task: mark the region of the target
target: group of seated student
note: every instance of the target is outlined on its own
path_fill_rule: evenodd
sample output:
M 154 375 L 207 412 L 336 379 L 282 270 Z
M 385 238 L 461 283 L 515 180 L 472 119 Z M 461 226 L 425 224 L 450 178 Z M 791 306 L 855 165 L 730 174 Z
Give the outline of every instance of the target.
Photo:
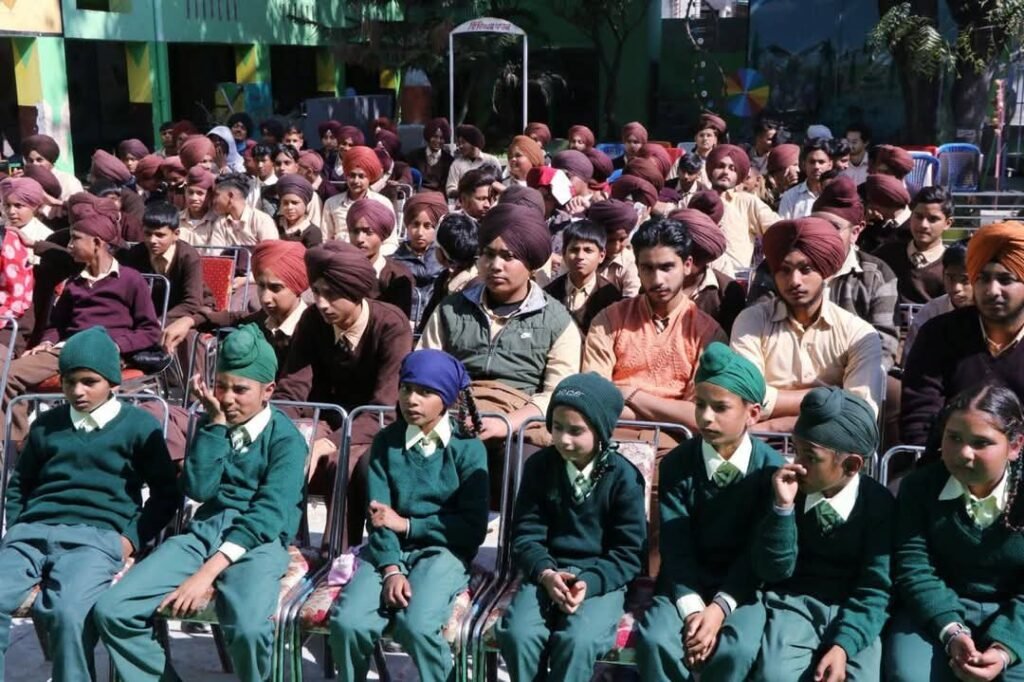
M 755 152 L 785 203 L 784 220 L 759 195 L 758 171 L 719 117 L 708 114 L 695 125 L 696 150 L 675 163 L 636 121 L 623 128 L 624 157 L 613 161 L 597 149 L 589 128 L 573 126 L 569 150 L 555 149 L 547 126 L 533 124 L 512 142 L 514 168 L 504 171 L 474 126 L 457 127 L 457 152 L 446 149 L 447 121 L 431 121 L 423 154 L 406 158 L 432 181 L 399 205 L 390 197 L 408 168 L 389 120 L 374 122 L 370 147 L 359 128 L 326 122 L 318 151 L 284 126 L 242 121 L 203 136 L 191 124 L 173 127 L 160 157 L 135 140 L 93 155 L 86 191 L 52 168 L 61 150 L 47 135 L 25 138 L 26 173 L 0 181 L 4 225 L 0 250 L 0 314 L 19 321 L 17 336 L 0 329 L 0 352 L 12 351 L 2 407 L 58 377 L 69 407 L 32 415 L 16 401 L 7 436 L 20 449 L 0 556 L 22 580 L 0 584 L 1 650 L 12 613 L 33 581 L 61 570 L 66 525 L 86 525 L 91 563 L 77 583 L 48 578 L 35 610 L 55 649 L 54 680 L 88 678 L 94 639 L 101 634 L 123 679 L 168 679 L 169 663 L 153 646 L 150 615 L 157 606 L 188 614 L 214 582 L 228 649 L 243 680 L 267 677 L 272 631 L 264 628 L 306 488 L 332 505 L 341 447 L 348 447 L 344 544 L 356 547 L 369 529 L 362 565 L 332 614 L 331 650 L 349 680 L 364 677 L 375 642 L 386 628 L 412 653 L 423 679 L 446 679 L 452 664 L 438 629 L 480 543 L 488 507 L 499 505 L 505 441 L 524 429 L 526 462 L 513 522 L 512 558 L 526 580 L 496 632 L 514 678 L 587 679 L 595 659 L 611 647 L 626 588 L 639 574 L 657 578 L 657 598 L 638 621 L 640 679 L 879 679 L 879 669 L 905 671 L 893 679 L 989 679 L 1022 676 L 1024 617 L 1012 579 L 1023 561 L 1014 505 L 1024 427 L 1017 398 L 1024 390 L 1024 224 L 1012 221 L 983 226 L 967 241 L 943 245 L 954 219 L 951 195 L 939 186 L 906 192 L 907 152 L 887 145 L 865 148 L 866 127 L 849 127 L 850 167 L 826 169 L 847 147 L 813 139 L 800 151 L 762 139 Z M 140 461 L 156 422 L 133 418 L 130 433 L 113 428 L 137 409 L 110 397 L 129 369 L 153 373 L 174 360 L 186 367 L 199 335 L 219 336 L 215 367 L 196 357 L 198 375 L 218 377 L 211 387 L 182 376 L 194 404 L 173 404 L 157 460 Z M 315 426 L 308 466 L 295 465 L 298 410 L 267 409 L 268 400 L 399 407 L 396 417 L 364 413 L 344 439 L 344 423 L 331 414 Z M 645 427 L 618 427 L 619 420 L 678 424 L 699 437 L 661 436 L 648 521 L 643 518 L 643 482 L 616 450 L 616 442 L 647 437 Z M 188 531 L 106 590 L 123 559 L 142 549 L 173 513 L 168 474 L 202 507 Z M 897 507 L 864 472 L 864 465 L 896 443 L 926 447 L 928 463 L 904 478 Z M 252 268 L 235 272 L 228 309 L 218 307 L 203 278 L 203 258 L 228 247 L 248 251 Z M 118 463 L 76 443 L 105 435 L 117 440 Z M 797 462 L 785 466 L 773 434 L 792 434 Z M 96 485 L 66 481 L 69 467 L 97 471 Z M 188 443 L 190 407 L 205 412 Z M 924 659 L 935 661 L 930 674 L 905 672 Z M 117 553 L 99 530 L 127 538 Z M 137 490 L 151 487 L 144 513 Z M 233 457 L 256 447 L 263 458 Z M 921 304 L 912 325 L 903 315 Z

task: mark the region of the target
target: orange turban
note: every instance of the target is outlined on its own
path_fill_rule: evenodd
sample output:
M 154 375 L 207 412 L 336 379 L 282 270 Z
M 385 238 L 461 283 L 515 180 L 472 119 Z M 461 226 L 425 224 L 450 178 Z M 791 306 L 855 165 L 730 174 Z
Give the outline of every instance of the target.
M 261 273 L 269 269 L 296 295 L 300 295 L 309 288 L 308 274 L 305 262 L 306 247 L 300 241 L 274 240 L 262 241 L 254 247 L 252 253 L 252 267 L 254 275 L 258 278 Z
M 354 146 L 345 152 L 342 159 L 343 166 L 346 172 L 356 168 L 362 169 L 365 172 L 370 183 L 377 182 L 383 173 L 383 169 L 380 161 L 373 149 L 363 146 Z
M 988 263 L 996 262 L 1014 273 L 1018 279 L 1024 281 L 1024 224 L 1015 220 L 986 225 L 976 231 L 968 243 L 966 262 L 966 270 L 971 282 L 977 281 L 982 270 Z
M 544 165 L 544 152 L 539 143 L 526 135 L 514 136 L 508 149 L 510 157 L 513 148 L 518 148 L 521 153 L 528 159 L 533 167 L 538 167 Z

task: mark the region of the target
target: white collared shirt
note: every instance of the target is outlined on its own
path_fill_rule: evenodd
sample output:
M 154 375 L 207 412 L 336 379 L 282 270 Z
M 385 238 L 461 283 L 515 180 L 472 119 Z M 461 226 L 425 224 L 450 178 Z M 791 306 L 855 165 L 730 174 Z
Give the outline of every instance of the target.
M 242 425 L 228 428 L 240 428 L 244 430 L 249 437 L 250 443 L 255 442 L 269 424 L 272 417 L 272 411 L 269 405 L 268 405 Z M 219 547 L 218 551 L 225 555 L 232 564 L 247 552 L 246 548 L 231 542 L 225 542 Z M 248 447 L 245 447 L 239 452 L 244 453 L 248 451 Z
M 808 513 L 821 504 L 827 504 L 838 514 L 843 521 L 847 521 L 857 501 L 860 481 L 860 476 L 858 472 L 838 493 L 827 499 L 821 492 L 808 494 L 804 502 L 804 512 Z
M 804 181 L 784 192 L 780 199 L 778 214 L 783 219 L 793 220 L 810 216 L 813 211 L 813 205 L 818 196 L 811 191 L 806 181 Z
M 914 255 L 920 253 L 924 260 L 923 266 L 928 265 L 940 260 L 945 250 L 945 246 L 940 239 L 938 242 L 926 250 L 923 251 L 918 249 L 912 240 L 907 245 L 907 256 L 913 266 L 914 264 Z
M 88 268 L 83 269 L 80 274 L 81 278 L 85 279 L 90 288 L 94 287 L 100 281 L 108 277 L 119 273 L 119 264 L 116 259 L 111 261 L 111 264 L 108 270 L 98 275 L 94 276 L 89 272 Z
M 81 412 L 70 406 L 70 416 L 74 430 L 81 430 L 87 433 L 103 428 L 119 414 L 121 405 L 115 396 L 111 396 L 109 399 L 90 412 Z
M 382 271 L 387 264 L 387 260 L 383 254 L 379 253 L 377 258 L 372 262 L 372 266 L 378 278 L 379 278 Z
M 294 308 L 278 326 L 268 317 L 266 321 L 265 326 L 271 333 L 279 331 L 289 337 L 293 337 L 295 329 L 302 315 L 309 306 L 302 298 L 299 298 Z
M 418 443 L 424 455 L 427 459 L 440 448 L 446 448 L 451 439 L 452 433 L 449 416 L 446 412 L 430 432 L 424 432 L 418 427 L 410 425 L 406 430 L 405 451 L 411 451 Z
M 365 299 L 361 303 L 361 309 L 360 314 L 356 321 L 350 328 L 343 330 L 336 326 L 332 327 L 334 334 L 336 345 L 344 339 L 348 342 L 350 349 L 354 352 L 358 346 L 368 325 L 369 319 L 369 306 Z
M 572 313 L 582 308 L 593 294 L 596 289 L 597 279 L 597 273 L 595 270 L 584 282 L 582 286 L 577 288 L 572 282 L 571 278 L 567 277 L 566 286 L 566 306 Z
M 568 461 L 565 462 L 566 473 L 571 486 L 581 473 L 586 479 L 589 479 L 592 473 L 598 457 L 594 456 L 588 464 L 581 469 L 577 468 L 576 465 Z
M 748 469 L 753 447 L 749 434 L 743 439 L 731 457 L 727 461 L 706 441 L 701 441 L 701 451 L 707 476 L 709 481 L 721 466 L 727 462 L 734 466 L 745 476 Z
M 984 529 L 991 525 L 1005 510 L 1008 497 L 1008 466 L 999 482 L 989 495 L 984 498 L 979 498 L 974 495 L 957 479 L 951 475 L 939 495 L 939 500 L 947 501 L 962 498 L 969 517 L 980 528 Z M 972 508 L 972 503 L 981 504 L 976 513 Z

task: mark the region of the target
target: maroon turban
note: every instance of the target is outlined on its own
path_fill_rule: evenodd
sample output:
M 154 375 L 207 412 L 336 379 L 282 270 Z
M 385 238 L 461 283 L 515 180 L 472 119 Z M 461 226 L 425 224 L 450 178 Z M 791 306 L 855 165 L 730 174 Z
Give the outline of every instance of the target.
M 482 132 L 475 126 L 467 124 L 463 124 L 456 127 L 456 138 L 462 138 L 471 145 L 479 149 L 483 148 L 485 144 L 485 138 Z
M 663 178 L 667 177 L 672 167 L 673 163 L 665 147 L 659 144 L 648 143 L 641 148 L 640 155 L 655 162 Z
M 172 137 L 176 140 L 183 134 L 188 136 L 200 134 L 198 129 L 191 121 L 183 120 L 176 123 L 172 128 Z
M 552 135 L 549 128 L 545 123 L 539 122 L 529 122 L 524 131 L 524 135 L 534 138 L 541 146 L 545 146 L 551 142 Z
M 769 153 L 767 160 L 767 171 L 769 174 L 783 171 L 790 167 L 799 163 L 800 154 L 801 150 L 799 146 L 794 144 L 783 144 L 773 148 Z
M 448 215 L 448 203 L 444 195 L 439 192 L 425 191 L 413 195 L 406 201 L 403 211 L 405 224 L 409 225 L 421 212 L 426 212 L 432 222 L 436 227 L 444 216 Z
M 165 181 L 172 184 L 177 184 L 186 180 L 188 172 L 177 155 L 165 158 L 161 164 L 160 171 Z
M 657 163 L 651 159 L 637 156 L 630 160 L 625 166 L 623 170 L 622 178 L 633 176 L 640 178 L 654 186 L 658 192 L 664 187 L 665 181 L 665 176 L 661 173 Z
M 826 279 L 840 270 L 846 258 L 846 248 L 836 228 L 829 221 L 819 218 L 808 217 L 795 220 L 785 220 L 774 223 L 763 235 L 763 249 L 765 258 L 772 273 L 776 272 L 788 254 L 794 251 L 799 251 L 804 254 L 814 267 Z
M 361 168 L 365 173 L 370 183 L 377 182 L 383 173 L 383 168 L 379 159 L 372 148 L 361 146 L 353 146 L 343 154 L 342 161 L 345 171 L 348 172 L 355 168 Z
M 715 114 L 709 112 L 701 113 L 698 126 L 698 131 L 708 129 L 714 130 L 718 136 L 724 135 L 727 130 L 727 124 L 723 119 Z
M 138 160 L 149 154 L 148 148 L 139 140 L 134 138 L 130 138 L 119 143 L 116 149 L 117 157 L 123 159 L 130 154 Z
M 865 185 L 865 190 L 867 202 L 872 205 L 888 208 L 902 208 L 907 206 L 911 199 L 903 181 L 892 176 L 881 174 L 870 174 L 867 179 Z
M 309 281 L 304 259 L 307 248 L 300 242 L 284 240 L 269 240 L 258 243 L 252 250 L 252 271 L 257 278 L 265 270 L 271 270 L 295 295 L 300 295 L 309 288 Z
M 907 151 L 899 147 L 888 145 L 880 145 L 875 152 L 875 156 L 876 164 L 884 164 L 896 178 L 901 180 L 913 170 L 914 160 Z
M 646 144 L 648 140 L 648 133 L 646 129 L 641 123 L 635 121 L 625 124 L 622 128 L 622 139 L 624 142 L 631 136 L 636 137 L 641 144 Z
M 104 150 L 96 150 L 92 157 L 92 174 L 96 179 L 104 178 L 120 185 L 124 185 L 130 181 L 132 176 L 123 162 Z
M 517 149 L 524 155 L 534 168 L 539 167 L 544 165 L 544 150 L 538 142 L 525 135 L 520 135 L 513 138 L 508 148 L 509 156 L 511 156 L 513 147 Z
M 382 174 L 386 172 L 390 172 L 394 166 L 394 159 L 390 156 L 386 150 L 380 147 L 375 147 L 373 150 L 382 168 Z
M 648 208 L 652 208 L 658 203 L 658 191 L 655 186 L 640 177 L 632 175 L 623 175 L 611 185 L 611 198 L 622 200 L 630 199 L 645 204 Z
M 385 116 L 379 116 L 375 118 L 371 127 L 375 132 L 379 129 L 388 131 L 397 134 L 397 125 L 389 118 Z
M 350 138 L 354 146 L 361 146 L 365 144 L 365 138 L 363 132 L 358 128 L 354 126 L 342 126 L 339 132 L 338 138 L 341 143 Z
M 390 209 L 374 199 L 364 198 L 356 201 L 349 207 L 346 217 L 346 224 L 350 230 L 355 228 L 360 219 L 365 219 L 369 227 L 382 241 L 387 239 L 392 233 L 395 227 L 395 217 Z
M 508 250 L 532 271 L 541 268 L 551 257 L 551 236 L 543 216 L 531 208 L 513 203 L 499 203 L 489 211 L 479 222 L 479 243 L 482 248 L 488 246 L 498 238 L 502 238 Z
M 585 154 L 579 151 L 570 149 L 559 152 L 554 155 L 551 163 L 552 167 L 562 170 L 571 176 L 579 178 L 585 182 L 589 182 L 593 179 L 594 171 L 592 163 Z
M 287 194 L 291 194 L 299 197 L 306 205 L 310 202 L 313 196 L 314 190 L 310 182 L 304 177 L 296 173 L 283 174 L 278 180 L 277 185 L 277 193 L 279 197 L 283 197 Z
M 684 208 L 673 211 L 668 217 L 681 223 L 686 227 L 692 241 L 694 259 L 701 266 L 712 262 L 724 254 L 726 249 L 726 239 L 723 231 L 715 221 L 704 212 L 691 208 Z
M 603 152 L 596 148 L 589 148 L 584 153 L 593 166 L 593 179 L 597 182 L 605 182 L 610 175 L 614 172 L 614 165 L 612 160 Z
M 309 282 L 313 283 L 322 278 L 335 290 L 348 300 L 358 303 L 365 299 L 378 283 L 377 275 L 369 260 L 362 251 L 348 243 L 338 240 L 331 240 L 305 252 L 305 261 Z
M 727 157 L 731 159 L 737 171 L 737 184 L 741 183 L 746 179 L 750 169 L 750 162 L 749 157 L 743 149 L 737 146 L 728 144 L 718 144 L 708 155 L 706 161 L 707 174 L 710 177 L 713 171 L 722 160 Z
M 537 190 L 531 187 L 519 185 L 510 185 L 501 195 L 498 202 L 518 205 L 534 209 L 543 217 L 546 209 L 543 195 Z
M 438 117 L 430 120 L 423 128 L 423 138 L 427 143 L 436 133 L 440 132 L 443 140 L 449 140 L 451 133 L 450 125 L 445 117 Z
M 203 135 L 195 135 L 187 138 L 178 148 L 179 156 L 183 165 L 188 169 L 202 162 L 204 157 L 208 155 L 211 159 L 215 158 L 216 152 L 214 144 L 209 138 Z
M 340 139 L 341 131 L 343 126 L 341 122 L 332 119 L 319 123 L 317 128 L 319 137 L 323 137 L 329 131 L 333 134 L 336 139 Z
M 574 125 L 568 129 L 568 137 L 570 140 L 575 136 L 579 136 L 583 142 L 586 150 L 592 148 L 596 143 L 596 139 L 592 130 L 586 126 L 582 125 Z
M 67 201 L 67 207 L 69 220 L 72 230 L 95 237 L 108 244 L 117 244 L 120 240 L 120 231 L 119 227 L 120 213 L 113 200 L 105 198 L 97 197 L 87 192 L 82 192 L 71 195 Z
M 828 184 L 814 203 L 812 208 L 813 212 L 828 212 L 852 223 L 857 224 L 864 221 L 864 208 L 859 196 L 854 180 L 846 176 L 840 176 Z
M 59 157 L 60 153 L 60 148 L 56 141 L 52 137 L 42 134 L 38 134 L 24 138 L 21 145 L 21 152 L 23 156 L 27 158 L 30 152 L 34 151 L 51 163 L 55 163 Z
M 667 203 L 678 204 L 681 200 L 681 196 L 678 190 L 668 186 L 664 186 L 658 193 L 659 201 Z
M 696 210 L 697 210 L 709 216 L 715 224 L 719 224 L 724 214 L 724 205 L 718 192 L 711 190 L 702 190 L 694 194 L 687 207 Z
M 145 181 L 156 180 L 164 159 L 156 154 L 147 154 L 139 159 L 136 168 L 135 175 L 138 180 Z
M 55 199 L 60 199 L 63 193 L 63 190 L 57 177 L 48 169 L 41 165 L 29 163 L 24 168 L 24 176 L 36 181 L 42 188 L 46 194 Z
M 376 134 L 376 140 L 378 144 L 384 148 L 392 159 L 398 158 L 401 152 L 401 143 L 400 138 L 396 134 L 385 128 L 380 128 Z
M 46 193 L 40 183 L 28 177 L 9 177 L 0 182 L 0 194 L 4 201 L 16 202 L 36 209 L 45 202 Z
M 324 165 L 324 161 L 320 154 L 311 150 L 307 150 L 300 153 L 298 163 L 299 166 L 312 172 L 318 175 L 322 170 Z
M 621 230 L 632 231 L 636 225 L 638 217 L 634 207 L 629 203 L 614 199 L 594 202 L 586 211 L 587 218 L 602 227 L 609 233 Z
M 208 191 L 213 188 L 216 181 L 216 176 L 206 168 L 201 166 L 195 166 L 188 171 L 185 183 L 189 186 L 194 186 L 199 187 Z

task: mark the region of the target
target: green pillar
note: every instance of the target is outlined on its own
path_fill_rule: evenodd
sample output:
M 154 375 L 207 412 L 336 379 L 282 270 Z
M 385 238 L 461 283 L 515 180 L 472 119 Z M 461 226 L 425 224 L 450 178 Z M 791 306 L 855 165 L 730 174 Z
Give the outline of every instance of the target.
M 11 42 L 14 55 L 15 75 L 18 104 L 23 107 L 35 107 L 37 114 L 36 125 L 40 133 L 49 135 L 55 139 L 61 148 L 61 154 L 56 164 L 59 169 L 74 172 L 74 150 L 71 136 L 66 64 L 63 38 L 58 36 L 49 37 L 12 37 Z

